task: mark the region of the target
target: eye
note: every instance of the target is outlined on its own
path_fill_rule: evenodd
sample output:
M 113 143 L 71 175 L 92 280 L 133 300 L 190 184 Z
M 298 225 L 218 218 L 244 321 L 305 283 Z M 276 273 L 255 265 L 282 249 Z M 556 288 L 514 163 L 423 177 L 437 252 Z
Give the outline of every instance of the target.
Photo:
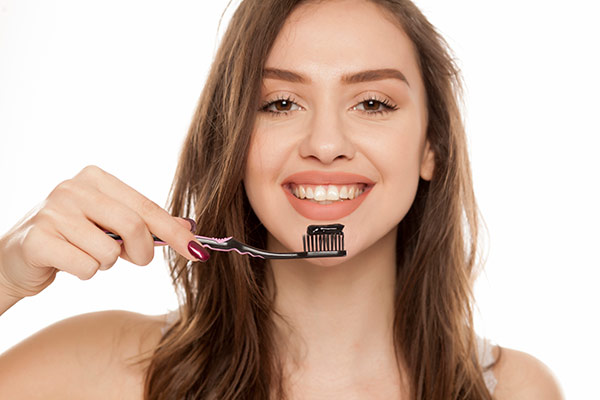
M 375 97 L 371 97 L 373 98 L 368 98 L 359 103 L 352 108 L 353 110 L 360 111 L 364 112 L 368 114 L 380 114 L 389 112 L 394 111 L 399 108 L 388 99 L 379 99 Z
M 303 108 L 296 104 L 294 100 L 289 97 L 286 98 L 282 98 L 275 100 L 266 102 L 261 108 L 261 111 L 265 112 L 269 112 L 275 114 L 286 114 L 293 111 L 301 110 Z

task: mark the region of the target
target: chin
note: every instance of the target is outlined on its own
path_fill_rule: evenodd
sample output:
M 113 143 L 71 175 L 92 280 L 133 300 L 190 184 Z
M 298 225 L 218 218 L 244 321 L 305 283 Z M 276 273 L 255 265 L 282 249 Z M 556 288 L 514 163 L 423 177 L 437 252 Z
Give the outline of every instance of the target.
M 344 257 L 335 257 L 315 259 L 315 258 L 311 259 L 307 259 L 303 260 L 303 261 L 316 266 L 324 268 L 324 269 L 329 268 L 334 268 L 342 265 L 348 262 L 353 257 L 348 255 Z

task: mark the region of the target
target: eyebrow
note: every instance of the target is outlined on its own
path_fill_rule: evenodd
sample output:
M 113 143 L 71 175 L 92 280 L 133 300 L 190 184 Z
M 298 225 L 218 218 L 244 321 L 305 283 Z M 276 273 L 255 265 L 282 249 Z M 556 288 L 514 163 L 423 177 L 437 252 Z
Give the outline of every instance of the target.
M 390 68 L 386 68 L 382 69 L 378 69 L 361 71 L 354 73 L 343 75 L 341 79 L 343 84 L 355 84 L 365 82 L 375 81 L 387 79 L 397 79 L 404 82 L 410 87 L 408 80 L 402 72 L 396 69 Z M 306 84 L 311 82 L 310 79 L 297 72 L 273 68 L 265 68 L 263 71 L 263 78 L 268 78 L 287 81 L 289 82 Z

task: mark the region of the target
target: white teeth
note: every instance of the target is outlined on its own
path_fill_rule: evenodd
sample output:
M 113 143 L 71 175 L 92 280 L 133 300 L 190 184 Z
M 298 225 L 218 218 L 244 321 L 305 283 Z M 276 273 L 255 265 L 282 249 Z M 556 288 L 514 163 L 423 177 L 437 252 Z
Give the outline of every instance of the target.
M 292 194 L 299 199 L 307 199 L 316 201 L 322 204 L 330 204 L 333 202 L 343 200 L 351 200 L 359 196 L 364 192 L 364 188 L 361 187 L 355 184 L 355 185 L 338 186 L 334 185 L 325 185 L 311 186 L 295 185 L 290 189 Z
M 326 188 L 320 185 L 315 188 L 314 196 L 314 200 L 319 201 L 323 201 L 327 199 L 327 193 Z
M 300 197 L 298 198 L 303 199 L 306 197 L 306 191 L 303 186 L 298 186 L 299 196 L 296 197 Z
M 309 199 L 314 199 L 314 194 L 312 188 L 308 187 L 307 189 L 306 187 L 306 198 Z
M 348 190 L 346 186 L 342 186 L 342 187 L 339 192 L 339 198 L 342 199 L 348 199 Z
M 339 200 L 339 196 L 338 189 L 336 186 L 330 185 L 327 188 L 326 200 L 331 200 L 335 201 Z

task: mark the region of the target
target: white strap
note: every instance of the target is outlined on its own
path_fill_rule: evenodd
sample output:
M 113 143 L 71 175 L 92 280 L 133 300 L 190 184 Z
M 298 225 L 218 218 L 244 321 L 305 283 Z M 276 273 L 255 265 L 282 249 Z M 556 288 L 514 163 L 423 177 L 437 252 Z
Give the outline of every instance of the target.
M 493 349 L 494 345 L 487 339 L 482 338 L 477 335 L 478 353 L 478 359 L 481 366 L 484 370 L 483 375 L 486 386 L 491 394 L 493 394 L 495 390 L 496 386 L 498 382 L 491 369 L 486 369 L 496 361 L 493 354 Z

